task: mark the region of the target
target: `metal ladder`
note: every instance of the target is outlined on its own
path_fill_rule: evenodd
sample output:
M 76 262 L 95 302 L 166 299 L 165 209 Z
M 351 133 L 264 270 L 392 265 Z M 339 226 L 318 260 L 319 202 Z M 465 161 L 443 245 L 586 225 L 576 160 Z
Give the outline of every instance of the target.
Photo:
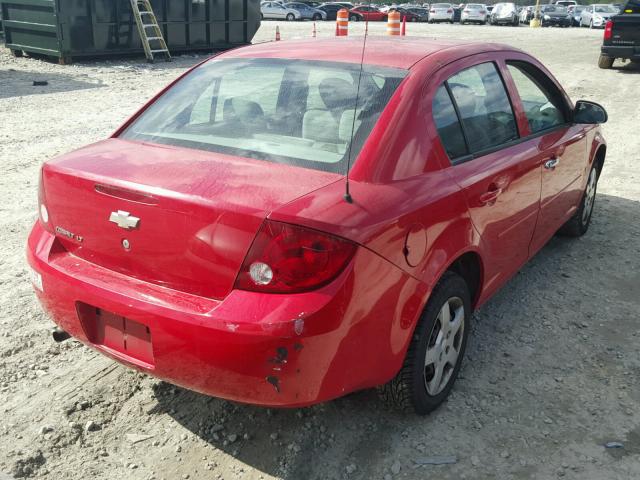
M 155 54 L 165 54 L 165 61 L 171 61 L 171 56 L 152 8 L 149 0 L 130 0 L 132 9 L 140 36 L 148 62 L 153 63 Z M 146 32 L 149 28 L 152 32 L 150 37 Z M 151 46 L 153 41 L 156 46 Z

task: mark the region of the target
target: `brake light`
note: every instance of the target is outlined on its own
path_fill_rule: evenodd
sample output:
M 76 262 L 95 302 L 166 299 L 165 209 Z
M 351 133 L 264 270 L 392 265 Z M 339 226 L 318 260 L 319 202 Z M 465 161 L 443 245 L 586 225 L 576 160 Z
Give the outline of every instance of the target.
M 480 10 L 479 13 L 480 14 L 482 15 L 486 13 L 484 10 Z
M 613 22 L 612 20 L 608 20 L 606 23 L 604 33 L 604 39 L 607 40 L 611 39 L 612 36 Z
M 53 233 L 53 229 L 50 223 L 50 219 L 48 210 L 46 206 L 46 198 L 44 188 L 43 173 L 41 168 L 39 179 L 38 188 L 38 207 L 39 219 L 42 226 L 49 232 Z
M 347 240 L 307 228 L 284 223 L 266 220 L 256 236 L 243 263 L 233 288 L 244 290 L 274 293 L 294 293 L 308 291 L 326 285 L 336 278 L 344 269 L 353 256 L 357 248 L 355 244 Z
M 449 14 L 453 13 L 453 11 L 454 10 L 450 9 L 448 10 L 447 11 L 448 15 Z

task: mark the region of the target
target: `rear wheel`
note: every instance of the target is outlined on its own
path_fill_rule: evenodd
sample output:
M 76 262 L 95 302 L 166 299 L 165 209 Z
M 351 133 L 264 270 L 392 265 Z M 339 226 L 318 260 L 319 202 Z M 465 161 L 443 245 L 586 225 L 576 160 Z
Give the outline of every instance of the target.
M 597 168 L 594 164 L 590 172 L 584 194 L 579 207 L 571 218 L 563 225 L 559 231 L 561 235 L 576 237 L 582 236 L 587 232 L 591 219 L 595 202 L 597 188 L 598 172 Z
M 447 397 L 459 372 L 468 337 L 471 308 L 469 289 L 463 278 L 456 273 L 446 272 L 436 286 L 417 325 L 402 368 L 393 380 L 378 389 L 384 402 L 405 411 L 413 411 L 421 415 L 427 414 L 437 408 Z
M 359 17 L 354 15 L 352 16 L 351 16 L 349 20 L 353 22 L 357 22 L 359 21 Z
M 289 21 L 294 21 L 295 19 L 295 15 L 292 13 L 288 13 L 286 16 L 286 20 Z
M 315 15 L 314 13 L 312 20 L 315 21 L 319 21 L 323 18 L 322 17 L 321 15 L 316 13 Z
M 600 55 L 598 61 L 598 67 L 602 69 L 611 69 L 615 60 L 615 58 L 603 55 Z

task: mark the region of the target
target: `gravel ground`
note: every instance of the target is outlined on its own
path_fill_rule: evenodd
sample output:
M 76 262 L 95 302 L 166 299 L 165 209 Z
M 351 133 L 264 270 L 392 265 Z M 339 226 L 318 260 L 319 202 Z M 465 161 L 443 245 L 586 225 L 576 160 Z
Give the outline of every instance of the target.
M 384 409 L 373 392 L 366 391 L 329 403 L 301 410 L 271 410 L 229 403 L 180 389 L 121 367 L 74 341 L 54 345 L 49 335 L 50 323 L 35 300 L 26 273 L 24 251 L 28 230 L 36 217 L 37 172 L 42 160 L 106 137 L 157 90 L 203 57 L 183 56 L 168 64 L 148 65 L 139 59 L 101 61 L 62 66 L 33 59 L 14 59 L 0 48 L 0 410 L 0 476 L 63 479 L 241 479 L 283 478 L 290 479 L 552 479 L 640 479 L 640 197 L 638 84 L 640 69 L 625 67 L 604 72 L 595 67 L 602 33 L 585 29 L 541 29 L 411 24 L 408 33 L 439 38 L 469 38 L 513 44 L 537 56 L 555 73 L 573 98 L 595 99 L 609 109 L 610 121 L 603 129 L 610 145 L 590 232 L 578 241 L 555 237 L 501 292 L 477 312 L 463 370 L 449 401 L 429 417 L 404 416 Z M 308 23 L 279 23 L 283 39 L 311 35 L 312 24 Z M 420 464 L 432 456 L 455 456 L 455 463 L 437 466 Z M 276 22 L 268 22 L 259 31 L 256 42 L 273 38 Z M 333 23 L 319 24 L 318 35 L 332 35 Z M 604 449 L 604 442 L 621 441 L 625 448 Z M 48 86 L 32 87 L 32 80 L 48 80 Z M 382 33 L 384 25 L 370 25 L 372 33 Z M 363 24 L 353 26 L 351 34 L 362 33 Z

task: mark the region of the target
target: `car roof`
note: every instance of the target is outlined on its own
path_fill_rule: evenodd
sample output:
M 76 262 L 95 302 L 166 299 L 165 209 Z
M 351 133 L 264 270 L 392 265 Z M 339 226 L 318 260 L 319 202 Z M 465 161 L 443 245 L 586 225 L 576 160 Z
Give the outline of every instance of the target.
M 400 37 L 368 36 L 364 58 L 364 64 L 408 69 L 424 58 L 447 49 L 447 56 L 453 59 L 489 51 L 516 50 L 506 45 L 454 40 L 439 40 L 422 37 Z M 350 37 L 333 37 L 260 43 L 228 51 L 214 58 L 275 58 L 354 63 L 361 63 L 363 39 L 361 35 Z

